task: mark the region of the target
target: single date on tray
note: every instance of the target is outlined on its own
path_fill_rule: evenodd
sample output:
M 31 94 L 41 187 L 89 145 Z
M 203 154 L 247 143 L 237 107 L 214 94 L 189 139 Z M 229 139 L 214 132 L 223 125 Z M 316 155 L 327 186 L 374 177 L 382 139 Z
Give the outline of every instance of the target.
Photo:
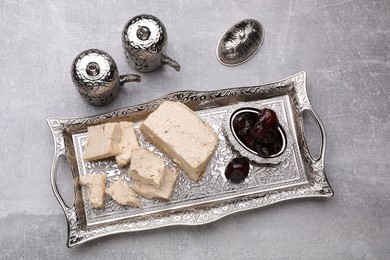
M 261 157 L 268 158 L 279 153 L 283 146 L 283 140 L 277 115 L 273 110 L 265 108 L 258 111 L 257 113 L 253 111 L 244 111 L 236 115 L 233 120 L 233 129 L 237 137 L 241 142 L 245 146 L 251 150 L 257 152 Z
M 248 159 L 244 158 L 233 158 L 226 167 L 225 170 L 225 177 L 229 180 L 234 183 L 239 183 L 243 181 L 248 175 L 249 171 L 249 163 Z

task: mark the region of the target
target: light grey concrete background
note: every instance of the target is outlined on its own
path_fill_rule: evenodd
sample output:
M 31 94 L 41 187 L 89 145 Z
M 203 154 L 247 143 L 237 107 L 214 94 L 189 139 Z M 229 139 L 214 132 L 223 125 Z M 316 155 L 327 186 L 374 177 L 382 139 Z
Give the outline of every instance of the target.
M 0 259 L 330 259 L 390 259 L 390 157 L 388 152 L 390 143 L 390 2 L 386 0 L 378 1 L 196 1 L 15 1 L 5 0 L 0 3 L 0 159 L 1 163 L 0 184 Z M 315 109 L 325 125 L 328 141 L 325 169 L 336 196 L 329 199 L 306 199 L 286 202 L 263 208 L 230 216 L 208 225 L 189 227 L 171 227 L 150 231 L 116 235 L 98 239 L 73 249 L 66 248 L 67 228 L 64 215 L 50 188 L 49 175 L 54 148 L 51 134 L 45 120 L 50 116 L 76 117 L 92 115 L 147 101 L 177 90 L 214 90 L 227 87 L 257 85 L 281 79 L 303 70 L 308 74 L 308 94 Z M 142 83 L 122 89 L 120 97 L 106 107 L 93 107 L 83 101 L 72 84 L 69 71 L 72 61 L 77 54 L 88 48 L 100 48 L 113 56 L 121 73 L 135 72 L 126 64 L 121 45 L 121 29 L 130 18 L 141 13 L 150 13 L 160 18 L 167 28 L 169 37 L 167 54 L 181 63 L 182 70 L 178 73 L 168 66 L 150 74 L 143 74 Z M 265 44 L 253 59 L 239 67 L 224 67 L 215 58 L 215 48 L 219 37 L 227 27 L 243 18 L 253 18 L 262 22 L 266 32 Z M 60 186 L 65 194 L 70 191 L 67 165 L 61 164 Z M 308 137 L 316 139 L 316 134 L 309 132 Z

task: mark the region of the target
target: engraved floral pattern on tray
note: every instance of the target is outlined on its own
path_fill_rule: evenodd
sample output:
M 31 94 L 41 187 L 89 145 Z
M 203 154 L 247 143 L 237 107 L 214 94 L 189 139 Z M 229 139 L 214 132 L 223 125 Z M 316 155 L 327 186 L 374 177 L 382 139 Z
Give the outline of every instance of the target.
M 232 198 L 251 194 L 255 192 L 265 191 L 304 183 L 306 179 L 298 149 L 297 142 L 290 130 L 294 127 L 292 123 L 288 95 L 278 97 L 265 100 L 244 103 L 249 107 L 261 108 L 266 107 L 271 108 L 279 114 L 279 120 L 286 132 L 288 143 L 287 149 L 281 156 L 281 162 L 277 165 L 267 165 L 251 162 L 249 177 L 245 181 L 239 184 L 234 184 L 226 180 L 224 173 L 224 169 L 231 159 L 239 155 L 233 148 L 227 139 L 223 129 L 226 112 L 235 107 L 235 105 L 209 109 L 198 112 L 199 116 L 211 125 L 218 134 L 219 138 L 219 147 L 210 162 L 202 179 L 194 182 L 163 153 L 159 151 L 145 139 L 139 130 L 140 122 L 135 123 L 136 132 L 141 146 L 153 151 L 164 160 L 167 165 L 179 172 L 179 178 L 171 200 L 167 202 L 162 202 L 155 200 L 142 199 L 143 209 L 127 206 L 121 206 L 107 196 L 104 208 L 100 209 L 91 208 L 85 187 L 82 188 L 87 224 L 96 224 L 101 222 L 126 218 L 143 214 L 147 214 L 182 208 L 228 198 Z M 133 181 L 127 174 L 128 168 L 118 168 L 113 159 L 92 162 L 84 161 L 81 157 L 86 138 L 86 132 L 73 135 L 80 175 L 95 173 L 94 174 L 106 173 L 109 185 L 119 178 L 126 179 L 131 186 Z
M 174 225 L 194 225 L 205 224 L 219 219 L 230 214 L 257 208 L 292 199 L 312 197 L 330 197 L 334 195 L 326 176 L 324 161 L 326 142 L 325 130 L 318 116 L 312 108 L 306 92 L 306 72 L 300 72 L 285 79 L 272 83 L 256 86 L 225 89 L 213 91 L 181 91 L 172 93 L 147 103 L 131 106 L 95 116 L 75 118 L 48 118 L 47 122 L 52 132 L 55 150 L 50 175 L 52 189 L 55 196 L 64 211 L 68 226 L 68 234 L 67 247 L 73 247 L 97 238 L 118 233 L 145 230 Z M 290 170 L 294 168 L 294 164 L 283 159 L 280 165 L 285 165 L 278 172 L 274 167 L 256 171 L 252 164 L 251 175 L 256 177 L 249 177 L 247 182 L 239 185 L 230 185 L 221 174 L 223 162 L 237 155 L 236 151 L 228 149 L 229 144 L 222 138 L 220 147 L 217 152 L 219 156 L 212 159 L 208 174 L 208 190 L 217 191 L 222 188 L 227 192 L 241 192 L 242 196 L 233 197 L 225 196 L 221 199 L 213 199 L 210 203 L 200 204 L 193 204 L 183 208 L 178 207 L 168 211 L 162 210 L 139 215 L 128 212 L 122 207 L 111 201 L 106 201 L 107 212 L 93 212 L 100 217 L 107 213 L 105 221 L 90 215 L 89 219 L 101 224 L 87 225 L 87 216 L 92 213 L 85 212 L 85 190 L 80 188 L 79 181 L 79 167 L 84 168 L 76 158 L 80 156 L 77 146 L 83 143 L 75 144 L 77 134 L 83 134 L 88 126 L 114 121 L 127 120 L 138 122 L 142 120 L 165 100 L 178 101 L 185 104 L 202 115 L 206 110 L 234 105 L 240 102 L 265 101 L 282 96 L 286 95 L 291 108 L 284 123 L 295 126 L 288 129 L 287 140 L 295 140 L 297 145 L 289 148 L 283 153 L 284 158 L 290 158 L 289 151 L 295 156 L 299 157 L 297 166 L 304 171 L 304 180 Z M 72 205 L 66 205 L 57 187 L 57 180 L 59 160 L 62 156 L 66 157 L 73 180 L 74 198 Z M 320 130 L 320 154 L 318 158 L 312 157 L 306 143 L 303 125 L 302 115 L 303 111 L 308 111 L 313 118 Z M 121 177 L 131 182 L 125 173 L 113 166 L 110 160 L 99 162 L 98 168 L 103 168 L 109 175 L 109 182 Z M 191 182 L 181 173 L 180 185 L 185 186 L 176 190 L 173 199 L 177 198 L 178 194 L 190 201 L 197 200 L 196 193 L 186 195 L 182 190 L 191 190 Z M 255 190 L 251 193 L 245 194 L 246 185 L 257 185 L 266 189 Z M 148 206 L 159 206 L 159 202 L 149 201 Z M 285 181 L 291 181 L 291 185 L 277 186 Z M 117 212 L 133 216 L 121 218 Z M 116 212 L 117 219 L 107 217 Z M 96 166 L 86 165 L 88 169 L 92 169 Z M 205 190 L 197 186 L 197 192 Z M 295 177 L 300 183 L 293 184 Z M 218 121 L 218 116 L 213 116 L 213 120 Z M 217 127 L 218 132 L 221 138 L 221 129 Z M 147 143 L 140 140 L 146 147 Z M 170 201 L 165 204 L 171 206 Z M 273 183 L 277 185 L 272 187 Z

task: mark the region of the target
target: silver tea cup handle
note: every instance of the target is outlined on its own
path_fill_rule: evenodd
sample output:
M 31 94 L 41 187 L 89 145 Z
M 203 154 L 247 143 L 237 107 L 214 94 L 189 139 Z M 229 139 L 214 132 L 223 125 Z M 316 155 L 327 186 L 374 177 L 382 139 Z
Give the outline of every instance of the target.
M 136 74 L 127 74 L 125 75 L 120 75 L 119 78 L 119 83 L 121 86 L 125 84 L 125 83 L 134 82 L 140 82 L 141 80 L 141 76 L 140 76 Z
M 164 54 L 162 54 L 162 61 L 163 63 L 168 65 L 175 69 L 175 70 L 179 72 L 181 67 L 176 61 L 169 57 Z

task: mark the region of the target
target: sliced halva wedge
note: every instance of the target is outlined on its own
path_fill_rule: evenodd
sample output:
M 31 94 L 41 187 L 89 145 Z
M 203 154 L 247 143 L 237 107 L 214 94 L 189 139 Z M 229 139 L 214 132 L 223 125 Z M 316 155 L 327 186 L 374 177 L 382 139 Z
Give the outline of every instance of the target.
M 133 123 L 124 121 L 123 122 L 119 122 L 120 131 L 120 135 L 119 148 L 118 146 L 119 151 L 117 155 L 115 157 L 116 162 L 119 167 L 123 167 L 130 163 L 132 151 L 138 148 L 139 148 L 139 146 Z
M 135 149 L 132 153 L 131 158 L 131 162 L 129 170 L 129 175 L 135 180 L 141 181 L 143 183 L 148 185 L 152 185 L 157 188 L 159 188 L 162 181 L 165 169 L 165 165 L 164 161 L 152 152 L 144 148 Z
M 106 123 L 93 126 L 87 128 L 88 133 L 87 134 L 86 145 L 84 150 L 83 159 L 90 161 L 97 160 L 114 156 L 118 154 L 119 150 L 120 132 L 120 128 L 118 123 Z
M 164 101 L 155 111 L 150 114 L 142 124 L 140 128 L 143 135 L 153 144 L 159 149 L 165 153 L 179 165 L 188 175 L 192 180 L 199 180 L 202 176 L 207 166 L 218 146 L 219 139 L 213 128 L 189 108 L 180 102 Z
M 146 198 L 150 199 L 169 200 L 171 197 L 176 184 L 176 182 L 178 178 L 178 174 L 174 171 L 167 167 L 166 166 L 164 173 L 162 181 L 159 188 L 154 187 L 156 186 L 144 184 L 142 181 L 136 180 L 134 183 L 134 189 L 137 193 Z
M 104 205 L 104 198 L 106 187 L 106 181 L 107 177 L 106 174 L 87 174 L 89 175 L 84 175 L 80 176 L 80 184 L 87 187 L 87 191 L 88 197 L 90 203 L 93 208 L 102 208 Z
M 118 179 L 118 180 L 111 184 L 109 188 L 107 188 L 106 193 L 114 200 L 118 203 L 125 206 L 132 206 L 142 208 L 142 205 L 140 200 L 134 190 L 128 185 L 127 181 L 126 181 L 122 179 Z

